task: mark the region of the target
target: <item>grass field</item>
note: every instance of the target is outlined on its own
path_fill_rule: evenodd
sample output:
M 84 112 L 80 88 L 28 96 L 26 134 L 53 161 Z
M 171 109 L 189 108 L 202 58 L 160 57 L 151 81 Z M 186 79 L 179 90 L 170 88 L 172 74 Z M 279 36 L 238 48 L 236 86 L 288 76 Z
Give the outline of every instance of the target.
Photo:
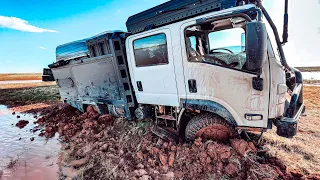
M 0 81 L 4 81 L 19 80 L 42 80 L 42 73 L 13 73 L 11 74 L 0 74 Z
M 295 67 L 302 72 L 320 72 L 320 66 L 315 66 L 311 67 Z
M 7 84 L 0 84 L 0 90 L 3 89 L 9 89 L 26 88 L 36 87 L 47 86 L 51 86 L 56 85 L 56 82 L 33 82 L 31 83 L 23 83 Z
M 32 87 L 16 88 L 0 89 L 0 104 L 2 104 L 10 106 L 16 106 L 27 105 L 37 103 L 51 102 L 55 102 L 59 100 L 60 97 L 57 85 L 43 86 L 43 83 L 42 86 L 35 87 L 35 86 Z M 26 85 L 24 84 L 18 84 L 21 85 Z

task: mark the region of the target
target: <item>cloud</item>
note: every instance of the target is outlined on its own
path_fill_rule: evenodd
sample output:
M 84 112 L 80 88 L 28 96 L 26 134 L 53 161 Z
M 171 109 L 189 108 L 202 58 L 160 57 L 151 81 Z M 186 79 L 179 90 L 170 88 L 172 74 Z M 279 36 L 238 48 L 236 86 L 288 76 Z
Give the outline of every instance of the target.
M 42 46 L 39 47 L 39 48 L 44 50 L 48 49 L 46 48 Z
M 13 29 L 26 32 L 42 33 L 45 32 L 56 32 L 58 31 L 48 29 L 40 28 L 29 24 L 28 21 L 16 17 L 12 17 L 2 16 L 0 14 L 0 27 L 2 27 L 6 28 Z

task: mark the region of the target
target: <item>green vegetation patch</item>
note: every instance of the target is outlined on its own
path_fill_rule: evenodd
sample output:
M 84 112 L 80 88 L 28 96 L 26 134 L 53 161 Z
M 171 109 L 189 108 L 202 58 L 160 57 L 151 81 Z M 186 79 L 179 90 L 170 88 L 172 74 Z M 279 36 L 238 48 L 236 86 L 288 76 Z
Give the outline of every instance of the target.
M 8 105 L 11 106 L 15 106 L 31 104 L 45 102 L 55 101 L 59 100 L 60 96 L 59 94 L 58 87 L 56 86 L 46 86 L 44 87 L 23 88 L 17 89 L 6 89 L 0 90 L 0 104 Z

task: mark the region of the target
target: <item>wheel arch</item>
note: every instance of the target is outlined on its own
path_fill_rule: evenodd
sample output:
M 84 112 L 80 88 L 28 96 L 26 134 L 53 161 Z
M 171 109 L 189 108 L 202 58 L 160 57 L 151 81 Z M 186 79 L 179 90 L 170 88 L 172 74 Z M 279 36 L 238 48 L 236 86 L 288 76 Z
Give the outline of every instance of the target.
M 184 121 L 183 120 L 183 119 L 185 112 L 186 109 L 190 109 L 199 110 L 207 112 L 213 113 L 221 117 L 227 121 L 231 126 L 236 127 L 238 126 L 238 124 L 236 120 L 230 111 L 224 106 L 217 102 L 209 100 L 193 99 L 181 99 L 181 107 L 183 108 L 179 114 L 178 121 L 179 133 L 185 130 L 181 126 L 182 123 L 189 123 Z

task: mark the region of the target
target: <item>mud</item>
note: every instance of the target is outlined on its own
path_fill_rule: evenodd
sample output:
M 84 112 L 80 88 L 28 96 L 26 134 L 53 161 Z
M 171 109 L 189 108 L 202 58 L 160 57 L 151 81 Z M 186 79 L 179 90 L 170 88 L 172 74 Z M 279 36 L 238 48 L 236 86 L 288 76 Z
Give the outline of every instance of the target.
M 24 128 L 28 123 L 29 125 L 29 121 L 24 120 L 20 120 L 17 124 L 16 122 L 16 127 L 19 127 L 20 129 Z M 20 116 L 19 117 L 20 119 Z
M 204 141 L 200 138 L 191 143 L 176 143 L 168 141 L 164 141 L 151 133 L 151 122 L 134 122 L 119 118 L 115 118 L 109 115 L 100 116 L 90 105 L 87 112 L 83 114 L 69 106 L 65 105 L 57 105 L 42 110 L 43 117 L 39 119 L 35 122 L 44 128 L 39 135 L 49 138 L 54 137 L 56 133 L 59 133 L 61 140 L 65 143 L 64 148 L 60 178 L 99 179 L 209 179 L 278 179 L 319 179 L 317 175 L 309 176 L 305 176 L 300 172 L 290 172 L 287 168 L 280 160 L 275 157 L 269 157 L 264 153 L 258 151 L 254 143 L 239 139 L 232 139 L 229 143 L 223 144 L 212 141 Z

